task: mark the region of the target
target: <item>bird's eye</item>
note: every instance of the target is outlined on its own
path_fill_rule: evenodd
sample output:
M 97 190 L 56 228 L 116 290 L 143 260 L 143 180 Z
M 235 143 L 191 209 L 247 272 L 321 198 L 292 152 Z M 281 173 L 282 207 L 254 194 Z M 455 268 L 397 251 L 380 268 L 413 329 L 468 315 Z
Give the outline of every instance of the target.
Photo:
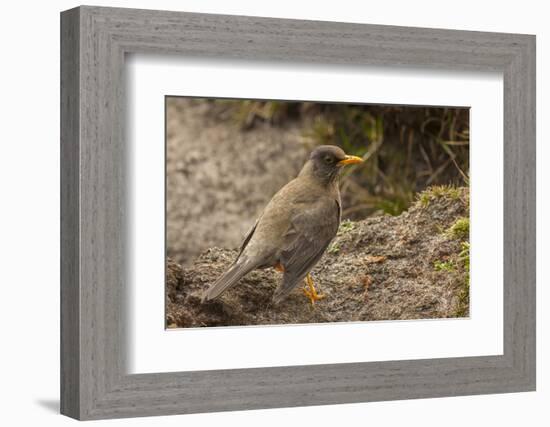
M 324 159 L 325 163 L 330 164 L 333 162 L 333 158 L 330 156 L 325 156 Z

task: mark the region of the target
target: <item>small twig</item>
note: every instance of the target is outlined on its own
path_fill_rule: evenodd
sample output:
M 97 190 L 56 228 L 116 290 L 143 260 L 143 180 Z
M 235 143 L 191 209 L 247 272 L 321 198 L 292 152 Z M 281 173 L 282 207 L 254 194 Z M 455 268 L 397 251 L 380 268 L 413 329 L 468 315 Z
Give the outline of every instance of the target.
M 453 158 L 452 160 L 456 168 L 459 172 L 464 180 L 466 185 L 469 185 L 469 178 L 459 166 L 455 159 Z

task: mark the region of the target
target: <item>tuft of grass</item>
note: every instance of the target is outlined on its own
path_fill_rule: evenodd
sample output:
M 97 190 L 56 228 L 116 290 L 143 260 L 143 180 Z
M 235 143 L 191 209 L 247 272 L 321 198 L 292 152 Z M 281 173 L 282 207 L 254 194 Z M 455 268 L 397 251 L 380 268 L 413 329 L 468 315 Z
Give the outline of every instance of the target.
M 470 259 L 470 243 L 468 242 L 462 242 L 461 245 L 461 251 L 459 254 L 459 258 L 462 262 L 464 267 L 467 272 L 467 276 L 469 280 Z
M 419 194 L 418 199 L 419 202 L 422 207 L 427 207 L 431 202 L 436 200 L 440 198 L 446 198 L 452 200 L 458 200 L 461 196 L 461 192 L 459 188 L 449 185 L 442 185 L 440 186 L 432 186 L 427 188 L 426 190 Z
M 449 227 L 446 231 L 446 234 L 450 237 L 456 239 L 460 239 L 460 240 L 468 238 L 469 234 L 469 230 L 470 224 L 469 218 L 461 217 L 456 220 L 454 224 Z
M 422 207 L 426 207 L 429 205 L 430 201 L 430 196 L 425 192 L 422 193 L 421 192 L 418 198 L 418 199 Z
M 455 264 L 451 261 L 442 261 L 436 260 L 434 263 L 434 269 L 437 271 L 443 271 L 452 272 L 456 270 Z
M 459 254 L 459 259 L 465 272 L 465 279 L 462 285 L 462 287 L 458 295 L 459 300 L 457 309 L 455 313 L 455 317 L 466 317 L 469 312 L 470 278 L 470 246 L 469 242 L 461 242 L 461 251 Z

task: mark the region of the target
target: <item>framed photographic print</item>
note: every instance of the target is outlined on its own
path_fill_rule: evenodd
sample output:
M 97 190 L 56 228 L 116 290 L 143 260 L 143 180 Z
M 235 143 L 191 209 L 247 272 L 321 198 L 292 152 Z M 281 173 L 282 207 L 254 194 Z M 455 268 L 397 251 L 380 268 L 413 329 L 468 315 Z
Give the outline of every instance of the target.
M 535 36 L 82 6 L 61 14 L 61 161 L 62 165 L 61 412 L 78 420 L 206 412 L 535 390 Z

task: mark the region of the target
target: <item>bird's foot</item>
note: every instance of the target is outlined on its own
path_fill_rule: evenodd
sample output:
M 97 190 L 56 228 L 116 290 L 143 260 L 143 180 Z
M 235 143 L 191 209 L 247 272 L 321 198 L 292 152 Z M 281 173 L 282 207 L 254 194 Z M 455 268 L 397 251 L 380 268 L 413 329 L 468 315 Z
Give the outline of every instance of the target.
M 305 279 L 306 285 L 303 289 L 303 293 L 308 297 L 310 301 L 312 306 L 316 303 L 315 302 L 324 298 L 325 298 L 325 295 L 323 294 L 318 293 L 314 286 L 314 283 L 312 278 L 309 272 Z

